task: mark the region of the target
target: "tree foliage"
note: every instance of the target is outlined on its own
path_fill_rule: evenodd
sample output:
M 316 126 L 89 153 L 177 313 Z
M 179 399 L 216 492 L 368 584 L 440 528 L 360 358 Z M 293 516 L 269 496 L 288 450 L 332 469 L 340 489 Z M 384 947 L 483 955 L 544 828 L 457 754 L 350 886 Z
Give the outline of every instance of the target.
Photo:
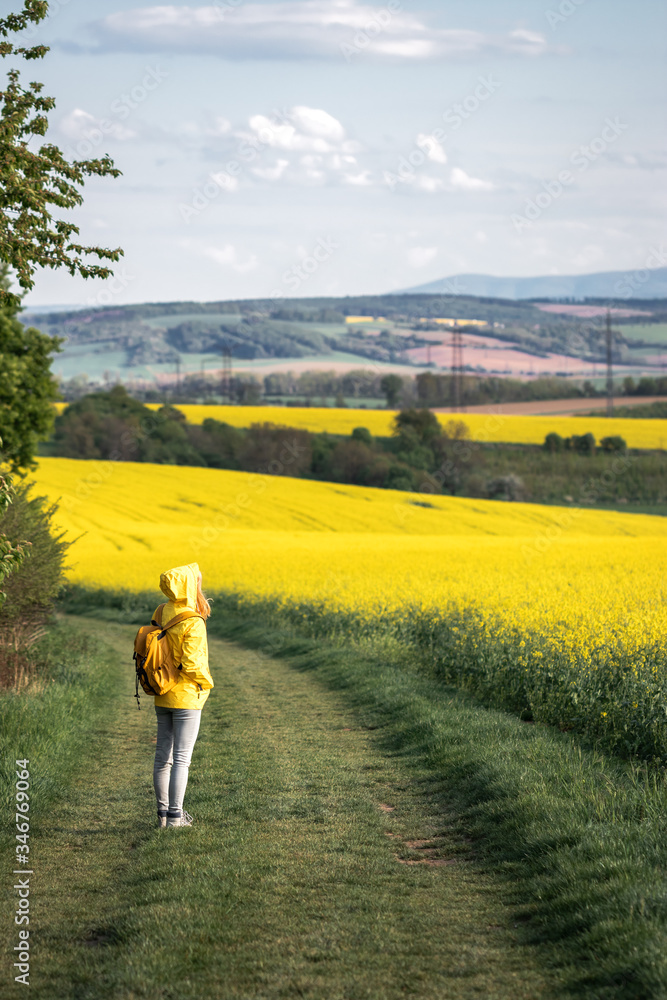
M 55 99 L 42 94 L 43 84 L 34 81 L 22 87 L 19 70 L 13 68 L 8 71 L 6 87 L 0 93 L 0 258 L 15 270 L 20 288 L 25 292 L 33 287 L 37 267 L 64 268 L 72 275 L 106 278 L 112 274 L 110 267 L 89 261 L 91 257 L 99 260 L 117 261 L 123 250 L 84 245 L 78 242 L 79 229 L 74 223 L 52 217 L 52 210 L 70 210 L 82 204 L 83 197 L 80 189 L 88 176 L 118 176 L 120 172 L 109 157 L 68 162 L 59 148 L 51 143 L 44 143 L 35 150 L 33 140 L 46 134 L 48 126 L 48 113 L 55 105 Z M 8 40 L 10 36 L 40 22 L 47 14 L 48 4 L 39 0 L 25 0 L 22 11 L 0 19 L 0 56 L 18 56 L 27 60 L 41 59 L 49 49 L 39 45 L 28 48 Z M 19 304 L 17 296 L 2 287 L 0 298 Z
M 12 543 L 8 534 L 0 530 L 0 585 L 15 570 L 20 566 L 29 551 L 30 542 Z M 15 497 L 15 491 L 10 478 L 0 476 L 0 525 L 4 525 L 7 512 Z M 6 591 L 0 591 L 0 609 L 6 601 Z
M 241 429 L 208 417 L 201 425 L 190 424 L 179 409 L 166 405 L 155 412 L 130 397 L 120 385 L 109 392 L 94 393 L 72 404 L 57 418 L 55 437 L 42 448 L 46 454 L 72 458 L 177 464 L 319 480 L 408 491 L 418 494 L 440 494 L 553 503 L 576 498 L 579 503 L 607 502 L 664 504 L 667 459 L 664 452 L 634 452 L 631 462 L 619 463 L 616 443 L 587 450 L 593 436 L 582 435 L 583 453 L 561 439 L 561 449 L 550 454 L 545 446 L 474 442 L 464 419 L 448 419 L 442 427 L 434 425 L 435 415 L 413 410 L 402 411 L 398 432 L 389 437 L 373 437 L 366 427 L 356 427 L 349 436 L 309 432 L 265 422 Z M 275 410 L 276 417 L 289 423 L 289 410 Z M 404 502 L 430 507 L 430 503 L 412 498 Z
M 420 444 L 427 446 L 436 438 L 441 436 L 443 431 L 436 415 L 426 408 L 420 409 L 409 408 L 401 411 L 393 419 L 393 434 L 398 437 L 413 435 Z
M 394 374 L 388 374 L 381 379 L 380 386 L 382 391 L 386 397 L 388 407 L 392 408 L 398 403 L 403 387 L 403 378 Z
M 18 318 L 14 299 L 0 300 L 0 438 L 0 458 L 10 466 L 12 471 L 34 467 L 34 456 L 38 441 L 48 437 L 52 430 L 54 418 L 53 403 L 58 396 L 58 386 L 50 371 L 53 353 L 59 349 L 60 340 L 43 333 L 33 327 L 25 328 Z M 8 287 L 7 265 L 0 262 L 0 289 Z
M 64 582 L 64 566 L 65 554 L 72 543 L 65 540 L 62 533 L 54 530 L 53 519 L 58 507 L 46 498 L 33 495 L 34 483 L 23 482 L 17 485 L 13 502 L 0 516 L 0 529 L 9 537 L 20 537 L 28 540 L 30 557 L 17 565 L 5 585 L 6 599 L 0 611 L 0 638 L 8 629 L 31 628 L 44 622 L 49 617 L 57 594 Z

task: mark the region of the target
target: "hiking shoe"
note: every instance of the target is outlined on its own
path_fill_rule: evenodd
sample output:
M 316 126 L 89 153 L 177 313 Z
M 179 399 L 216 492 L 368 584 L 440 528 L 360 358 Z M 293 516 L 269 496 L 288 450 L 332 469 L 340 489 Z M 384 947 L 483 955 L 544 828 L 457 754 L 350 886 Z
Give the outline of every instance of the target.
M 158 828 L 165 828 L 167 825 L 167 818 L 166 814 L 158 814 Z
M 186 826 L 191 826 L 193 822 L 192 816 L 184 810 L 180 816 L 175 816 L 167 815 L 166 824 L 167 828 Z

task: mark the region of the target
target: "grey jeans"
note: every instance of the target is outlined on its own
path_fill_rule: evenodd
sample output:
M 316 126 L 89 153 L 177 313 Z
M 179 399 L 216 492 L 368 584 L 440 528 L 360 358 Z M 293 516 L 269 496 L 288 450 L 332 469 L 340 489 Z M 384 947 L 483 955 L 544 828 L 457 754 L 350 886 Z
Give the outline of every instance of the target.
M 154 786 L 156 795 L 158 815 L 181 816 L 183 807 L 183 801 L 193 749 L 198 734 L 201 718 L 201 709 L 177 709 L 155 706 L 157 718 L 157 741 L 154 766 Z

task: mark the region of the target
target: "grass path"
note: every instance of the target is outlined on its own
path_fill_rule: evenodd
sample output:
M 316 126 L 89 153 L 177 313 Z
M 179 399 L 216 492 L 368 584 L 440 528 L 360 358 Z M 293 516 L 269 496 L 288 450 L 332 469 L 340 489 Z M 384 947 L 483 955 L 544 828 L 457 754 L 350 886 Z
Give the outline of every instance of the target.
M 130 672 L 126 661 L 135 628 L 72 618 L 83 629 L 94 629 L 119 652 L 107 710 L 99 729 L 95 757 L 79 770 L 69 796 L 38 824 L 33 841 L 33 894 L 31 995 L 39 1000 L 200 1000 L 284 1000 L 388 1000 L 411 997 L 429 1000 L 549 998 L 555 987 L 540 963 L 540 952 L 519 942 L 500 886 L 480 870 L 445 816 L 430 810 L 414 771 L 380 749 L 339 693 L 329 691 L 310 674 L 291 669 L 285 662 L 220 641 L 211 641 L 211 663 L 217 686 L 205 710 L 185 802 L 197 824 L 188 830 L 157 831 L 151 779 L 155 719 L 149 698 L 139 714 L 129 694 Z M 15 932 L 3 933 L 3 967 L 8 969 Z M 3 996 L 20 995 L 13 982 Z

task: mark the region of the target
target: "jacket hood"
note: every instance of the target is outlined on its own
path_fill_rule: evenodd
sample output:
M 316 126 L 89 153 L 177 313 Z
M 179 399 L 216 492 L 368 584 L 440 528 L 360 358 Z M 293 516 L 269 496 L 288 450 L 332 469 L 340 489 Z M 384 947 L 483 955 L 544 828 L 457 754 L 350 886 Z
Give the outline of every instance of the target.
M 160 578 L 160 588 L 163 594 L 175 605 L 179 605 L 184 608 L 196 610 L 197 581 L 200 571 L 197 562 L 171 569 L 163 573 Z

